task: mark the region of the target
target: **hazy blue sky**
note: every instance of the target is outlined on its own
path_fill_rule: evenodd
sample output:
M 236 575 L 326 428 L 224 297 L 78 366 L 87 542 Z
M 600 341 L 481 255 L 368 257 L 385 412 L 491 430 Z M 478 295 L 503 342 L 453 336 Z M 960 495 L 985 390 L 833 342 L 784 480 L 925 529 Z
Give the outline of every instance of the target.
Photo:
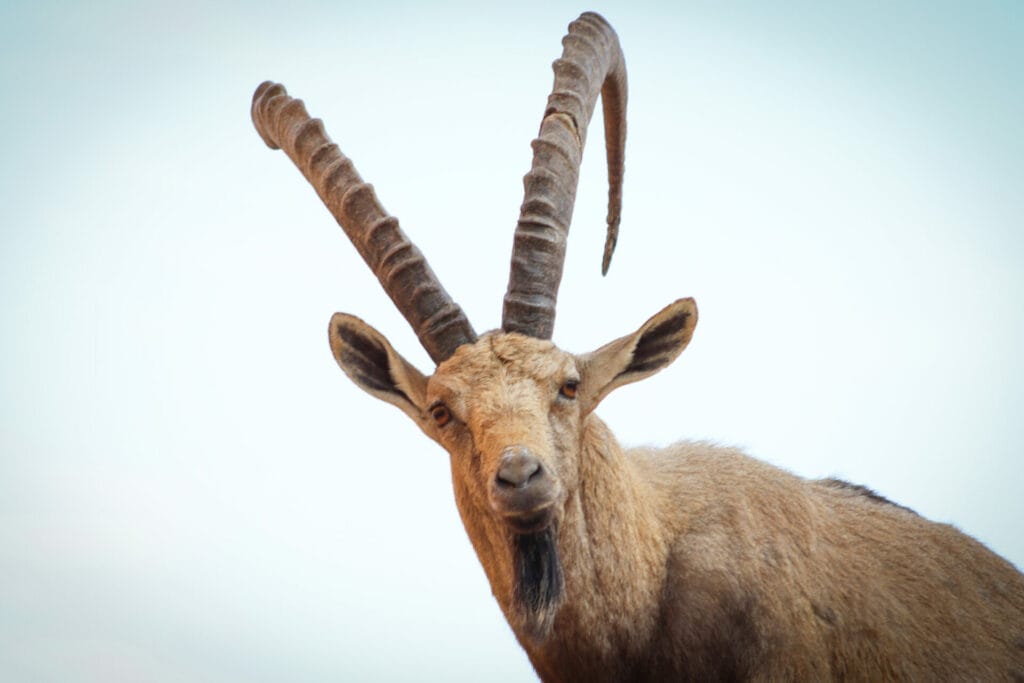
M 869 486 L 933 519 L 951 522 L 1023 566 L 1024 343 L 1024 5 L 1018 2 L 822 3 L 564 3 L 356 3 L 44 2 L 0 6 L 3 150 L 0 179 L 0 678 L 7 681 L 529 680 L 533 673 L 504 623 L 455 512 L 446 456 L 394 408 L 364 395 L 337 370 L 326 343 L 326 322 L 336 309 L 364 317 L 425 371 L 427 356 L 287 157 L 264 147 L 247 118 L 251 93 L 263 79 L 279 80 L 307 103 L 425 253 L 479 331 L 497 326 L 521 184 L 566 24 L 586 8 L 601 11 L 619 31 L 629 69 L 630 93 L 625 204 L 619 249 L 607 279 L 599 276 L 605 189 L 597 121 L 582 177 L 554 341 L 584 352 L 626 333 L 673 299 L 695 295 L 702 315 L 694 342 L 673 368 L 609 397 L 599 412 L 627 445 L 699 437 L 733 445 L 806 477 L 840 476 Z

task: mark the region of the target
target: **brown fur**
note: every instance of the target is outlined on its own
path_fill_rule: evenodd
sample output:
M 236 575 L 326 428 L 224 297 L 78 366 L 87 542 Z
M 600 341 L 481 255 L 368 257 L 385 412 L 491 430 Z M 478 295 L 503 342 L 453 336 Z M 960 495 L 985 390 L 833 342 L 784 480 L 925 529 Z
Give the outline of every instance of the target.
M 572 356 L 544 340 L 495 332 L 462 347 L 428 379 L 405 362 L 376 331 L 357 319 L 337 314 L 331 324 L 331 344 L 342 368 L 370 392 L 399 406 L 450 453 L 454 492 L 459 512 L 497 600 L 540 677 L 546 681 L 701 680 L 942 679 L 1010 680 L 1024 676 L 1024 577 L 1013 566 L 955 528 L 931 522 L 864 489 L 835 480 L 807 481 L 729 449 L 686 442 L 667 449 L 622 449 L 592 409 L 614 387 L 650 375 L 673 360 L 688 342 L 697 318 L 692 301 L 682 300 L 666 308 L 636 332 L 585 356 Z M 522 543 L 490 492 L 503 453 L 511 445 L 527 449 L 542 462 L 553 511 L 548 527 L 563 583 L 558 594 L 538 601 L 523 600 L 524 582 Z M 439 428 L 428 410 L 441 403 L 449 409 L 452 420 Z M 580 391 L 572 401 L 560 394 L 560 386 L 575 377 Z M 371 371 L 374 358 L 388 365 Z

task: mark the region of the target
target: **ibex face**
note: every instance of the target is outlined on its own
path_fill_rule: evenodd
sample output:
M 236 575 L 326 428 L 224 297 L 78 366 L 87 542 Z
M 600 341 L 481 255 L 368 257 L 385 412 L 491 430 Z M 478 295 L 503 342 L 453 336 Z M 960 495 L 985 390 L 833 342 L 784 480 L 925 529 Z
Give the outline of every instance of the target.
M 428 382 L 426 400 L 434 428 L 432 436 L 452 455 L 453 479 L 480 513 L 489 514 L 516 533 L 538 532 L 548 527 L 556 519 L 568 485 L 575 478 L 581 415 L 577 394 L 580 375 L 577 359 L 548 342 L 519 335 L 498 333 L 484 336 L 473 345 L 465 346 L 440 366 Z

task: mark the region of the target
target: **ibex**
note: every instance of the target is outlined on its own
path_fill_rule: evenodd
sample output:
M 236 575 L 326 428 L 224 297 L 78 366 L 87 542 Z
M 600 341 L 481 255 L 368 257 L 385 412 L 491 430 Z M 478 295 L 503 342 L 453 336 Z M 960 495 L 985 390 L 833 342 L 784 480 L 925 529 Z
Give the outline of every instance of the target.
M 807 481 L 729 449 L 685 442 L 666 449 L 623 449 L 593 410 L 614 388 L 648 377 L 669 365 L 689 343 L 698 318 L 693 299 L 676 300 L 633 332 L 582 356 L 561 351 L 549 341 L 588 123 L 600 93 L 603 104 L 610 194 L 604 271 L 615 247 L 620 215 L 627 89 L 624 61 L 616 34 L 602 17 L 587 12 L 569 26 L 540 128 L 515 237 L 501 329 L 478 335 L 419 253 L 324 130 L 280 85 L 264 82 L 253 96 L 252 119 L 267 145 L 284 150 L 305 175 L 412 327 L 437 367 L 431 377 L 419 373 L 379 332 L 354 316 L 338 313 L 329 321 L 329 343 L 341 369 L 365 391 L 400 408 L 449 453 L 458 511 L 498 603 L 538 674 L 545 681 L 756 679 L 760 680 L 889 679 L 936 680 L 1024 680 L 1024 578 L 1011 564 L 952 527 L 932 522 L 862 487 L 835 480 Z

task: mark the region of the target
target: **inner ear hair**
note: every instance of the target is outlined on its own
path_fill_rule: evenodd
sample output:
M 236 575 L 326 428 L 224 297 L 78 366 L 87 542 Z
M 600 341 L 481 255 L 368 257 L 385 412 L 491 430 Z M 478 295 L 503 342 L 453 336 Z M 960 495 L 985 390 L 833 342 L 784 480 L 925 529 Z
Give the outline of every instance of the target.
M 638 332 L 629 364 L 619 375 L 624 378 L 630 375 L 646 376 L 658 371 L 671 363 L 689 343 L 696 325 L 697 311 L 693 299 L 681 299 L 668 306 L 645 323 Z
M 425 397 L 426 378 L 413 366 L 394 350 L 382 334 L 358 318 L 346 314 L 338 313 L 332 317 L 329 328 L 330 345 L 335 358 L 341 368 L 356 384 L 369 393 L 381 399 L 396 405 L 416 419 L 420 419 Z
M 394 381 L 391 371 L 387 349 L 380 340 L 363 335 L 347 325 L 339 324 L 336 329 L 343 343 L 338 351 L 338 361 L 342 368 L 354 381 L 365 389 L 396 394 L 401 394 Z
M 585 392 L 585 410 L 591 410 L 615 388 L 650 376 L 671 363 L 687 345 L 692 336 L 697 320 L 697 308 L 693 299 L 688 298 L 675 301 L 647 321 L 634 333 L 620 338 L 581 358 L 587 388 Z

